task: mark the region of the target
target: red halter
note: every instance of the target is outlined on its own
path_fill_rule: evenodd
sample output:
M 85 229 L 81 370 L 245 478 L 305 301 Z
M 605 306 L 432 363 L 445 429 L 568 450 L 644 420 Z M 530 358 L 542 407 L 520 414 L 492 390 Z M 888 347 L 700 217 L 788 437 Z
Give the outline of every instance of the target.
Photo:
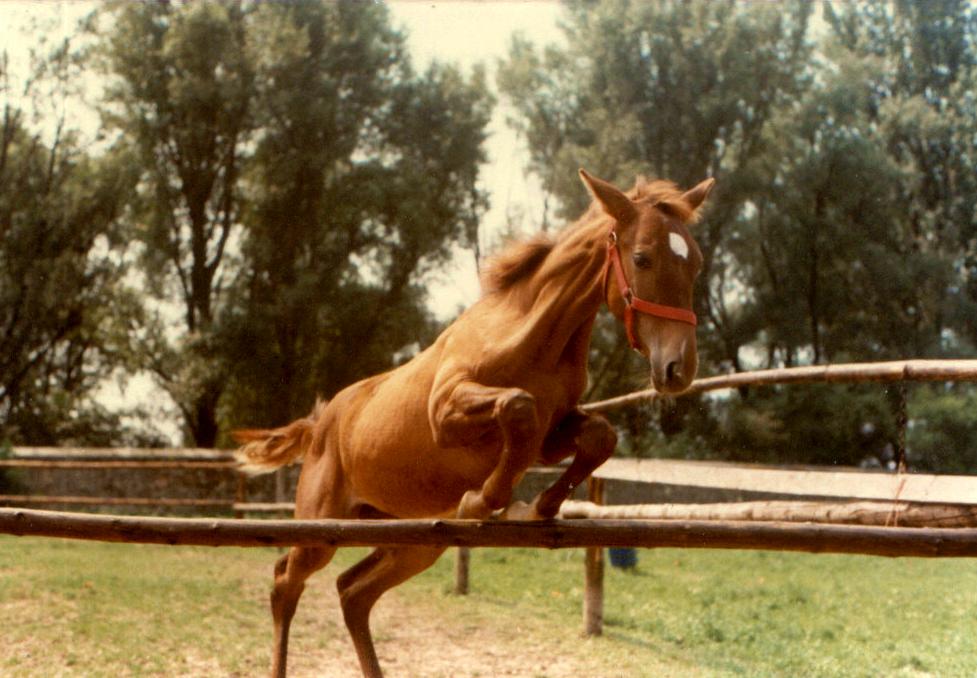
M 635 312 L 697 326 L 697 317 L 693 311 L 676 307 L 658 304 L 637 297 L 628 282 L 623 268 L 617 244 L 617 233 L 613 230 L 609 234 L 607 260 L 604 274 L 605 288 L 612 269 L 615 276 L 618 287 L 626 303 L 624 315 L 624 322 L 630 345 L 633 349 L 640 352 L 642 347 L 639 341 L 634 328 L 634 316 Z

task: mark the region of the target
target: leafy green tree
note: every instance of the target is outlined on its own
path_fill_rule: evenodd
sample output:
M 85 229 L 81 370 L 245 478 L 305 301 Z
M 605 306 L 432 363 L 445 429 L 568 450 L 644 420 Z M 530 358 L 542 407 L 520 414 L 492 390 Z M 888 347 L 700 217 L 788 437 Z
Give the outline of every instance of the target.
M 904 174 L 898 199 L 908 228 L 906 243 L 918 257 L 928 259 L 934 264 L 917 274 L 915 283 L 928 292 L 926 303 L 917 306 L 913 332 L 941 333 L 945 345 L 948 329 L 956 334 L 945 348 L 957 352 L 977 347 L 977 195 L 977 101 L 973 93 L 977 78 L 977 8 L 963 0 L 936 0 L 924 3 L 904 1 L 872 5 L 849 2 L 825 6 L 834 39 L 850 56 L 876 65 L 876 73 L 865 85 L 871 90 L 870 115 L 888 155 Z
M 521 38 L 514 42 L 498 83 L 518 110 L 514 122 L 531 146 L 531 168 L 559 201 L 565 217 L 579 212 L 586 197 L 572 184 L 573 166 L 588 165 L 623 184 L 645 170 L 687 184 L 709 173 L 720 180 L 712 204 L 696 233 L 707 258 L 697 310 L 704 321 L 700 336 L 703 370 L 924 356 L 973 350 L 974 302 L 975 139 L 975 10 L 966 2 L 833 3 L 824 8 L 827 24 L 823 36 L 809 32 L 810 6 L 728 2 L 632 3 L 621 1 L 568 3 L 566 17 L 567 47 L 539 50 Z M 652 441 L 670 455 L 701 456 L 703 447 L 724 458 L 855 464 L 870 446 L 895 441 L 896 390 L 832 388 L 742 390 L 728 398 L 697 398 L 630 413 L 619 421 L 634 451 L 642 452 Z M 592 398 L 647 382 L 638 363 L 623 358 L 612 329 L 600 325 L 594 337 Z M 642 430 L 652 415 L 659 419 L 659 430 Z
M 562 216 L 569 218 L 581 213 L 587 199 L 575 180 L 575 167 L 585 166 L 625 186 L 638 174 L 651 173 L 689 187 L 709 174 L 720 179 L 705 222 L 695 232 L 705 257 L 698 311 L 710 327 L 703 335 L 705 353 L 738 367 L 738 349 L 749 335 L 725 304 L 733 272 L 723 252 L 735 233 L 725 228 L 741 210 L 745 195 L 753 187 L 741 169 L 760 151 L 761 134 L 778 109 L 804 87 L 811 46 L 805 38 L 811 7 L 803 2 L 785 6 L 756 3 L 670 2 L 647 3 L 618 0 L 611 2 L 568 2 L 565 26 L 567 49 L 549 47 L 541 54 L 524 40 L 517 39 L 500 71 L 499 85 L 519 113 L 514 122 L 526 136 L 532 157 L 531 168 L 560 202 Z
M 549 46 L 541 52 L 522 38 L 514 40 L 508 60 L 500 67 L 499 88 L 511 101 L 517 113 L 513 123 L 530 144 L 531 168 L 560 204 L 559 214 L 572 219 L 585 208 L 586 196 L 576 181 L 576 167 L 584 166 L 625 186 L 638 174 L 652 174 L 689 187 L 709 174 L 720 180 L 703 223 L 695 229 L 705 260 L 696 310 L 704 322 L 700 336 L 704 370 L 725 365 L 740 369 L 740 348 L 754 338 L 756 319 L 740 310 L 742 291 L 727 244 L 738 235 L 731 226 L 758 181 L 745 170 L 763 150 L 763 133 L 780 108 L 800 93 L 810 76 L 807 69 L 811 47 L 806 34 L 811 8 L 806 2 L 789 4 L 689 2 L 615 2 L 567 2 L 564 26 L 567 48 Z M 616 338 L 605 316 L 595 337 L 591 371 L 597 376 L 591 398 L 647 384 L 647 373 Z M 647 414 L 625 425 L 636 436 L 644 426 Z M 665 404 L 665 419 L 675 418 L 670 405 Z
M 424 275 L 447 261 L 452 243 L 471 247 L 486 199 L 476 185 L 478 167 L 485 159 L 482 147 L 492 102 L 480 70 L 467 79 L 452 68 L 436 64 L 420 75 L 414 72 L 401 35 L 390 28 L 386 8 L 378 5 L 307 2 L 263 5 L 255 15 L 252 48 L 256 54 L 254 115 L 259 134 L 246 184 L 251 204 L 243 220 L 247 226 L 239 295 L 245 302 L 231 310 L 227 340 L 242 360 L 233 362 L 227 412 L 238 423 L 277 424 L 306 412 L 317 395 L 328 396 L 357 378 L 390 368 L 393 356 L 406 355 L 432 338 L 436 326 L 425 308 Z
M 755 302 L 752 309 L 762 330 L 763 347 L 768 365 L 879 359 L 928 354 L 939 341 L 939 323 L 925 322 L 924 311 L 941 306 L 946 279 L 942 262 L 914 248 L 907 206 L 900 200 L 907 177 L 900 164 L 885 151 L 885 144 L 870 116 L 872 97 L 867 83 L 878 74 L 877 65 L 840 58 L 834 71 L 824 74 L 819 83 L 787 109 L 768 131 L 768 153 L 754 171 L 776 190 L 756 193 L 739 225 L 743 237 L 730 243 Z
M 973 416 L 977 408 L 977 391 L 970 384 L 959 384 L 916 388 L 909 401 L 911 420 L 907 435 L 908 459 L 911 466 L 922 471 L 971 474 L 977 469 L 977 419 Z
M 85 153 L 63 115 L 50 120 L 51 132 L 43 132 L 31 127 L 29 114 L 15 100 L 4 60 L 0 64 L 0 269 L 0 440 L 23 444 L 115 444 L 134 441 L 122 422 L 122 413 L 111 413 L 91 400 L 103 380 L 121 364 L 128 318 L 135 307 L 132 294 L 123 283 L 124 268 L 118 255 L 120 243 L 119 221 L 131 179 L 124 162 L 110 154 L 96 159 Z M 38 64 L 20 101 L 44 100 L 49 78 L 60 78 L 70 67 L 70 51 L 62 45 Z M 55 83 L 52 96 L 64 96 Z
M 136 159 L 141 176 L 132 209 L 132 230 L 153 302 L 147 305 L 136 353 L 180 407 L 189 436 L 199 447 L 216 445 L 222 424 L 278 424 L 307 410 L 316 395 L 329 395 L 356 378 L 390 367 L 394 356 L 405 356 L 433 332 L 433 321 L 425 309 L 424 273 L 446 261 L 452 244 L 471 245 L 486 198 L 475 184 L 491 102 L 480 70 L 467 79 L 452 68 L 436 64 L 423 74 L 413 72 L 402 35 L 391 29 L 385 6 L 308 0 L 294 3 L 114 3 L 105 12 L 94 53 L 111 83 L 102 106 L 103 117 Z
M 118 3 L 107 7 L 109 23 L 94 21 L 92 25 L 101 28 L 95 53 L 104 75 L 110 79 L 102 109 L 106 127 L 120 133 L 121 143 L 133 149 L 141 175 L 133 208 L 133 235 L 141 244 L 140 256 L 145 272 L 144 284 L 157 301 L 157 319 L 175 315 L 166 305 L 176 299 L 183 330 L 175 334 L 164 320 L 152 325 L 141 347 L 145 362 L 180 408 L 194 444 L 210 448 L 217 440 L 217 407 L 225 378 L 215 342 L 216 320 L 227 278 L 225 256 L 229 242 L 239 228 L 241 207 L 240 177 L 250 131 L 253 70 L 246 43 L 248 9 L 241 3 Z

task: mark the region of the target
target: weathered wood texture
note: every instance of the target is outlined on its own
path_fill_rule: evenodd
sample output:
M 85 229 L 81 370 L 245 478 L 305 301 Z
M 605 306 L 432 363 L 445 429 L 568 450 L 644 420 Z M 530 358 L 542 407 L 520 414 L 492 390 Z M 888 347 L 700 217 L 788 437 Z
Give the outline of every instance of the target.
M 585 575 L 583 608 L 584 636 L 597 636 L 602 635 L 603 625 L 603 611 L 604 553 L 604 547 L 590 547 L 585 550 Z M 604 482 L 602 478 L 592 477 L 588 481 L 588 497 L 590 505 L 597 507 L 604 502 Z
M 235 501 L 231 499 L 131 497 L 62 496 L 36 495 L 0 495 L 0 503 L 6 503 L 18 505 L 29 504 L 42 504 L 47 505 L 62 504 L 96 506 L 130 506 L 153 507 L 214 507 L 231 508 L 235 506 Z
M 818 468 L 791 469 L 756 465 L 684 460 L 611 458 L 593 474 L 603 479 L 685 487 L 696 487 L 770 494 L 887 501 L 900 501 L 977 505 L 977 476 L 898 474 L 876 471 L 842 470 Z M 154 469 L 233 468 L 233 463 L 222 461 L 113 461 L 103 458 L 97 461 L 53 461 L 9 460 L 12 467 L 26 462 L 29 467 L 84 469 Z M 41 503 L 44 499 L 56 503 L 75 503 L 74 498 L 48 495 L 25 499 L 21 503 Z M 247 508 L 243 510 L 267 511 L 290 510 L 291 502 L 264 502 L 260 508 Z M 2 498 L 11 503 L 21 500 L 19 495 Z M 99 503 L 92 498 L 83 502 L 90 504 Z
M 507 547 L 582 548 L 592 546 L 612 546 L 781 550 L 817 553 L 858 553 L 882 556 L 947 557 L 977 557 L 977 530 L 960 528 L 908 528 L 798 523 L 631 520 L 474 521 L 454 520 L 380 520 L 370 521 L 238 520 L 184 519 L 93 515 L 0 507 L 0 533 L 116 542 L 222 546 L 302 546 L 435 545 L 482 547 Z
M 232 451 L 199 448 L 95 448 L 17 446 L 13 450 L 14 459 L 31 460 L 114 461 L 229 461 L 233 462 L 235 458 Z
M 787 501 L 741 502 L 713 504 L 649 504 L 604 506 L 589 502 L 566 501 L 561 508 L 560 517 L 564 519 L 595 519 L 710 520 L 785 522 L 811 522 L 815 523 L 913 527 L 932 527 L 977 528 L 977 506 L 945 504 L 916 504 L 904 502 L 803 502 Z
M 129 459 L 119 460 L 100 459 L 94 460 L 34 459 L 0 459 L 0 468 L 68 469 L 76 470 L 81 469 L 137 469 L 141 470 L 150 469 L 226 469 L 233 470 L 238 467 L 237 461 L 229 460 L 224 461 L 216 460 L 133 460 Z
M 683 395 L 690 395 L 713 390 L 781 384 L 816 383 L 837 383 L 921 381 L 977 381 L 977 360 L 908 360 L 888 362 L 823 365 L 762 370 L 723 375 L 696 380 Z M 584 405 L 583 410 L 596 412 L 614 409 L 635 403 L 660 397 L 656 389 L 649 389 Z
M 455 565 L 454 572 L 455 576 L 454 591 L 455 595 L 468 595 L 470 588 L 470 571 L 471 551 L 470 547 L 460 547 L 455 550 Z
M 596 470 L 595 475 L 606 479 L 680 486 L 703 487 L 796 496 L 977 505 L 977 476 L 901 474 L 872 471 L 802 468 L 798 469 L 701 461 L 653 459 L 620 459 L 612 458 Z

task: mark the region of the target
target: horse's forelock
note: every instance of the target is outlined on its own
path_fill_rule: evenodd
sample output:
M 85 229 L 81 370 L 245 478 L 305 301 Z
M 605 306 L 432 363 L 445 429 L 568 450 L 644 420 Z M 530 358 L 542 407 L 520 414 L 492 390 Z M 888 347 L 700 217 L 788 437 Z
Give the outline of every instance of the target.
M 661 209 L 684 223 L 694 222 L 697 217 L 697 211 L 687 203 L 683 196 L 683 192 L 674 182 L 663 180 L 650 180 L 643 176 L 639 176 L 633 189 L 627 193 L 631 199 L 640 202 L 647 202 Z

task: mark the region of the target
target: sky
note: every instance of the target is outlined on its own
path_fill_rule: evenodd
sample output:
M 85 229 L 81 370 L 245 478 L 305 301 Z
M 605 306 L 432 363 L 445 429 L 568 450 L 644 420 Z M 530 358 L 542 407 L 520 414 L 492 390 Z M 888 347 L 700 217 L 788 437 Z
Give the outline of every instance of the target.
M 456 63 L 466 69 L 481 61 L 489 70 L 489 81 L 493 83 L 497 61 L 507 55 L 510 36 L 519 30 L 538 45 L 559 42 L 563 38 L 557 24 L 559 5 L 554 2 L 526 2 L 489 0 L 485 2 L 389 2 L 393 21 L 406 29 L 410 50 L 417 66 L 421 68 L 432 60 Z M 490 124 L 487 148 L 489 162 L 483 167 L 480 179 L 490 196 L 491 207 L 481 222 L 482 251 L 491 250 L 506 222 L 508 211 L 525 213 L 527 224 L 541 224 L 543 220 L 542 193 L 536 179 L 525 174 L 528 155 L 524 145 L 504 121 L 510 109 L 501 97 Z M 478 298 L 479 289 L 473 254 L 469 252 L 457 252 L 454 263 L 435 278 L 431 291 L 432 307 L 440 317 L 449 317 Z
M 388 1 L 393 25 L 404 30 L 416 69 L 421 71 L 433 60 L 456 64 L 466 73 L 478 62 L 487 66 L 489 83 L 494 87 L 497 61 L 506 56 L 511 35 L 518 30 L 539 46 L 563 39 L 557 24 L 560 8 L 556 2 L 486 0 L 481 2 L 455 0 L 450 2 Z M 524 171 L 529 155 L 517 134 L 504 123 L 510 110 L 500 97 L 489 126 L 486 148 L 488 161 L 481 170 L 480 185 L 489 195 L 490 207 L 480 223 L 481 250 L 487 252 L 497 245 L 510 213 L 522 215 L 522 225 L 530 231 L 543 222 L 543 198 L 538 182 Z M 89 0 L 60 1 L 48 0 L 0 0 L 0 51 L 8 51 L 12 73 L 24 72 L 35 36 L 20 30 L 35 21 L 43 22 L 46 37 L 52 42 L 72 32 L 76 22 L 97 5 Z M 456 249 L 452 263 L 432 275 L 429 288 L 431 309 L 441 320 L 448 320 L 479 297 L 479 285 L 473 251 Z M 147 376 L 139 375 L 125 383 L 108 383 L 98 398 L 108 404 L 147 405 L 158 411 L 156 422 L 162 432 L 178 443 L 178 428 L 173 410 L 160 404 L 159 391 Z

